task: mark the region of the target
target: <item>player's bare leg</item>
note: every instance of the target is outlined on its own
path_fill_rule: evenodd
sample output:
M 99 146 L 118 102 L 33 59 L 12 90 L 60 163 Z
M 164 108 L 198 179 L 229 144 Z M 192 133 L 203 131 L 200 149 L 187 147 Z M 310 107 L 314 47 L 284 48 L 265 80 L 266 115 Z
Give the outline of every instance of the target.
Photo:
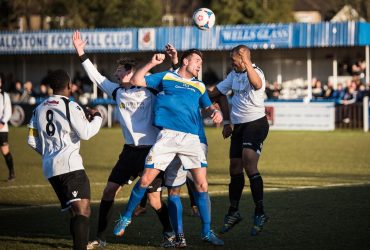
M 188 178 L 186 180 L 186 186 L 187 186 L 190 203 L 190 208 L 191 208 L 190 212 L 190 216 L 194 216 L 199 217 L 199 213 L 197 205 L 195 204 L 194 193 L 196 191 L 194 181 L 192 179 Z
M 73 250 L 86 250 L 88 242 L 89 232 L 89 219 L 91 211 L 90 208 L 90 201 L 87 199 L 80 199 L 82 200 L 72 202 L 71 207 L 71 211 L 72 217 L 70 221 L 70 229 L 73 239 Z

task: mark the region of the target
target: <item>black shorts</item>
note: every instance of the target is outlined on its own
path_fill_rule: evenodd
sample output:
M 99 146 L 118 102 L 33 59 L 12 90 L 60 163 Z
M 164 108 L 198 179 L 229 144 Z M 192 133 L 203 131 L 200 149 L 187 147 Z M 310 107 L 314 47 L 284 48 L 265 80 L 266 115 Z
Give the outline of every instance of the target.
M 122 151 L 116 164 L 112 170 L 110 175 L 107 181 L 121 185 L 128 184 L 142 174 L 145 165 L 145 161 L 148 154 L 152 146 L 144 147 L 138 147 L 132 146 L 125 144 Z M 148 192 L 155 192 L 160 191 L 163 184 L 163 172 L 161 172 L 154 180 L 148 188 Z
M 0 146 L 4 146 L 8 145 L 8 132 L 0 132 Z
M 242 158 L 242 154 L 243 148 L 249 148 L 253 150 L 258 154 L 260 154 L 262 150 L 263 143 L 267 136 L 269 129 L 269 125 L 266 116 L 257 120 L 250 122 L 239 124 L 235 124 L 231 138 L 230 151 L 229 158 Z
M 85 171 L 86 170 L 78 170 L 72 172 L 52 177 L 48 179 L 52 186 L 60 202 L 62 211 L 68 210 L 71 206 L 71 203 L 83 199 L 90 199 L 90 183 Z

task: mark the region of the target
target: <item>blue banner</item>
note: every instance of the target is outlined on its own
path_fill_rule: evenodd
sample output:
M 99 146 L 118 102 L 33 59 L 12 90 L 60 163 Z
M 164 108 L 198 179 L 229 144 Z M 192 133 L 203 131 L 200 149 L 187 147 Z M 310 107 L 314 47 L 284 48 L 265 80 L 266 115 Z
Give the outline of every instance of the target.
M 247 26 L 246 25 L 240 26 L 227 26 L 220 31 L 220 41 L 219 39 L 220 46 L 234 46 L 240 44 L 244 44 L 249 46 L 253 48 L 266 48 L 287 47 L 291 47 L 292 36 L 291 25 L 285 24 L 279 25 L 269 25 Z
M 16 33 L 6 33 L 0 35 L 0 53 L 4 54 L 11 53 L 59 53 L 74 52 L 72 40 L 72 31 L 60 31 L 56 32 L 38 32 Z M 115 31 L 111 30 L 90 30 L 82 31 L 82 39 L 87 41 L 88 45 L 86 48 L 87 51 L 98 52 L 109 52 L 132 51 L 137 50 L 136 33 L 133 29 L 129 30 L 121 30 L 123 29 Z

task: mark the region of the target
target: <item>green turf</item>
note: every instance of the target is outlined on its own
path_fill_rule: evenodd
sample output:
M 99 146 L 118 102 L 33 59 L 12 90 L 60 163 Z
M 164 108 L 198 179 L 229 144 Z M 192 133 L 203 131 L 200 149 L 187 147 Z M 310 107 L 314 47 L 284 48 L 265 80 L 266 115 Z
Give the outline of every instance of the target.
M 253 207 L 248 185 L 244 190 L 241 208 L 244 220 L 228 234 L 223 236 L 226 243 L 224 249 L 318 249 L 370 249 L 370 135 L 359 131 L 309 132 L 285 132 L 271 131 L 265 143 L 259 167 L 263 175 L 266 190 L 265 197 L 266 209 L 272 218 L 260 236 L 254 238 L 248 235 Z M 68 225 L 68 216 L 60 214 L 54 192 L 42 175 L 40 157 L 26 144 L 27 128 L 12 128 L 10 132 L 10 144 L 16 168 L 17 178 L 13 183 L 4 182 L 7 176 L 4 160 L 0 160 L 0 249 L 67 249 L 71 247 Z M 123 142 L 120 129 L 102 129 L 98 136 L 87 142 L 83 142 L 81 151 L 87 172 L 90 177 L 93 201 L 99 200 L 107 178 L 121 150 Z M 221 227 L 223 216 L 228 206 L 228 150 L 229 140 L 222 139 L 221 130 L 212 128 L 206 130 L 209 143 L 209 176 L 209 188 L 212 193 L 213 225 L 217 232 Z M 160 243 L 160 225 L 151 209 L 145 215 L 137 218 L 129 227 L 123 239 L 108 238 L 109 244 L 108 249 L 143 249 L 155 249 Z M 197 249 L 206 247 L 199 239 L 200 226 L 199 219 L 188 216 L 188 201 L 185 197 L 183 201 L 184 209 L 184 226 L 190 249 Z M 115 211 L 115 217 L 124 205 L 124 200 L 129 194 L 130 188 L 125 188 L 120 194 Z M 91 236 L 95 234 L 98 209 L 98 203 L 92 203 Z M 36 206 L 49 203 L 51 206 Z

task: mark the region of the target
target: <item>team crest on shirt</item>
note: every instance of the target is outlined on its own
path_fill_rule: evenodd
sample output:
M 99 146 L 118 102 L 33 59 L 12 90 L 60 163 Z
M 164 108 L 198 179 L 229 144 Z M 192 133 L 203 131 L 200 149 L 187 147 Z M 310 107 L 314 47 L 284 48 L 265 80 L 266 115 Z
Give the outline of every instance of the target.
M 77 197 L 78 191 L 73 191 L 72 194 L 74 197 Z
M 119 106 L 120 108 L 125 109 L 126 107 L 126 106 L 122 101 Z

